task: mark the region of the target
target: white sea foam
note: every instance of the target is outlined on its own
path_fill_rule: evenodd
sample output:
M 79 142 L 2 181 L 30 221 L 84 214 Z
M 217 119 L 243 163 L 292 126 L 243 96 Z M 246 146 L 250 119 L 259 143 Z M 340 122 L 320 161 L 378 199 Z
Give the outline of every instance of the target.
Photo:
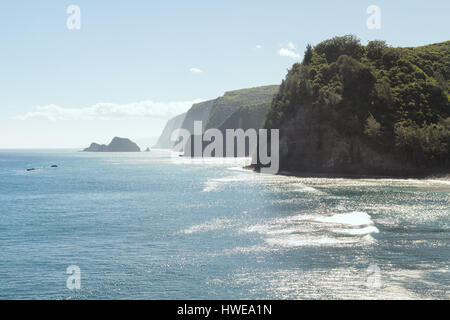
M 216 191 L 226 186 L 237 186 L 241 187 L 245 183 L 254 183 L 258 181 L 258 176 L 248 172 L 244 170 L 241 172 L 237 170 L 235 171 L 239 173 L 227 176 L 220 178 L 216 178 L 207 180 L 204 187 L 203 192 L 207 192 Z
M 237 247 L 230 249 L 226 249 L 224 250 L 219 254 L 224 255 L 229 255 L 244 254 L 248 254 L 260 252 L 264 252 L 273 251 L 273 248 L 270 248 L 266 246 L 256 245 L 255 246 L 243 247 Z
M 289 227 L 281 228 L 278 226 L 259 225 L 255 225 L 249 227 L 245 229 L 246 232 L 251 233 L 256 233 L 268 235 L 293 234 L 292 233 L 298 232 L 298 228 L 294 227 Z
M 254 225 L 241 229 L 242 232 L 252 233 L 256 233 L 264 236 L 264 241 L 270 246 L 287 248 L 291 247 L 312 246 L 336 246 L 353 244 L 358 244 L 365 245 L 377 242 L 371 235 L 380 232 L 368 214 L 364 212 L 349 212 L 351 213 L 336 214 L 328 217 L 313 215 L 298 215 L 273 219 L 261 224 Z
M 340 238 L 324 237 L 306 237 L 303 235 L 298 235 L 292 234 L 288 235 L 279 237 L 271 237 L 266 239 L 266 242 L 271 245 L 277 246 L 288 247 L 316 246 L 332 245 L 345 244 L 352 244 L 358 241 L 356 239 L 348 238 L 338 239 Z
M 450 185 L 450 181 L 446 180 L 426 180 L 433 183 L 440 184 Z
M 377 243 L 377 240 L 374 238 L 369 234 L 368 234 L 362 238 L 366 243 L 373 244 Z
M 379 229 L 374 226 L 369 226 L 369 227 L 354 229 L 335 229 L 332 231 L 339 234 L 356 235 L 367 235 L 373 233 L 379 233 Z
M 247 172 L 251 173 L 250 171 L 242 167 L 238 166 L 236 167 L 231 167 L 227 168 L 228 170 L 233 171 L 243 172 Z
M 326 193 L 315 188 L 310 186 L 308 186 L 302 183 L 297 183 L 290 183 L 283 186 L 284 189 L 288 191 L 290 190 L 296 192 L 309 193 L 321 195 L 326 195 Z
M 204 233 L 210 231 L 221 230 L 229 228 L 232 226 L 232 221 L 228 219 L 224 219 L 218 218 L 201 224 L 195 225 L 192 226 L 180 231 L 179 233 L 186 234 Z
M 205 186 L 202 192 L 210 192 L 218 190 L 219 186 L 219 182 L 211 180 L 205 183 Z
M 354 212 L 341 214 L 336 214 L 332 216 L 328 217 L 320 217 L 313 219 L 316 221 L 325 223 L 329 223 L 342 224 L 356 226 L 368 225 L 372 225 L 373 223 L 370 216 L 365 212 L 358 212 Z

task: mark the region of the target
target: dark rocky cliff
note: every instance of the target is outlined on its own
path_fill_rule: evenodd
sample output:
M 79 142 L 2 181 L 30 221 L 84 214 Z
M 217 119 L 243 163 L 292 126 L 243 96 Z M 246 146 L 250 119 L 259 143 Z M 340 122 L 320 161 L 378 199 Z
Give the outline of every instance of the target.
M 433 173 L 448 173 L 450 165 L 450 106 L 449 102 L 450 58 L 450 41 L 416 48 L 391 48 L 382 41 L 373 41 L 364 47 L 355 36 L 343 36 L 324 41 L 313 48 L 308 46 L 303 62 L 294 65 L 287 75 L 267 112 L 264 127 L 268 129 L 280 129 L 280 170 L 310 173 L 396 175 L 423 175 Z
M 296 117 L 286 122 L 281 130 L 280 145 L 280 158 L 281 170 L 305 173 L 352 174 L 365 175 L 407 175 L 415 172 L 414 167 L 409 164 L 403 162 L 392 154 L 387 152 L 383 152 L 373 146 L 369 140 L 363 137 L 353 136 L 344 136 L 331 124 L 313 120 L 314 116 L 305 108 L 298 112 Z
M 266 102 L 254 105 L 250 105 L 241 107 L 230 115 L 230 116 L 217 128 L 223 132 L 227 129 L 235 129 L 239 128 L 244 130 L 253 129 L 259 130 L 262 126 L 266 111 L 270 105 L 271 100 Z

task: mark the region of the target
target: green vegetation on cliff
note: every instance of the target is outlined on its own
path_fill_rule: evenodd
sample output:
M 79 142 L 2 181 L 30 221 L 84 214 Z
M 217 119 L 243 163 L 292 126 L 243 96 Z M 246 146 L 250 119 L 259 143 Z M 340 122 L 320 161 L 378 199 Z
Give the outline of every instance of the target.
M 312 168 L 320 170 L 352 172 L 352 167 L 362 172 L 369 170 L 380 172 L 398 171 L 399 167 L 414 170 L 434 167 L 448 169 L 450 156 L 450 108 L 449 99 L 450 41 L 414 48 L 391 48 L 383 41 L 371 41 L 364 47 L 355 36 L 349 35 L 324 41 L 314 47 L 308 46 L 302 63 L 294 64 L 284 80 L 267 113 L 264 126 L 268 128 L 280 128 L 282 140 L 282 163 L 288 169 L 308 170 L 312 167 L 298 157 L 316 162 Z M 374 155 L 380 159 L 373 163 Z
M 265 114 L 267 110 L 270 105 L 270 101 L 266 101 L 266 102 L 254 105 L 250 105 L 242 106 L 228 117 L 221 125 L 218 129 L 223 132 L 227 129 L 237 129 L 239 128 L 244 130 L 253 129 L 257 130 L 261 128 L 263 123 Z
M 194 132 L 194 121 L 202 121 L 203 126 L 202 131 L 212 128 L 217 128 L 223 131 L 227 129 L 235 129 L 240 128 L 246 130 L 250 128 L 259 129 L 262 127 L 264 116 L 279 88 L 276 84 L 269 86 L 265 86 L 238 90 L 226 92 L 224 95 L 216 99 L 195 104 L 184 114 L 169 120 L 161 135 L 155 148 L 171 148 L 175 145 L 170 139 L 172 132 L 176 129 L 182 128 L 188 130 L 192 135 Z
M 247 106 L 263 104 L 270 104 L 275 94 L 278 92 L 279 86 L 275 85 L 266 86 L 244 89 L 226 92 L 223 96 L 218 98 L 215 102 L 206 125 L 206 129 L 213 128 L 219 128 L 228 117 L 241 108 Z M 259 126 L 254 129 L 259 129 L 260 125 Z

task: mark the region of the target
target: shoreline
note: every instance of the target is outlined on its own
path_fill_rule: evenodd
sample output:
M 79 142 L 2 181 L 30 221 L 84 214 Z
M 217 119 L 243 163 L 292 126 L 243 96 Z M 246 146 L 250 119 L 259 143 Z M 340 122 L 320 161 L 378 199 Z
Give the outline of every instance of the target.
M 320 178 L 343 179 L 393 179 L 406 180 L 410 179 L 425 180 L 429 180 L 446 181 L 450 182 L 450 173 L 440 173 L 420 174 L 412 175 L 414 174 L 392 175 L 363 174 L 336 173 L 320 173 L 297 171 L 285 171 L 279 171 L 276 175 L 297 177 L 308 178 Z M 244 166 L 243 169 L 252 171 L 257 173 L 261 172 L 251 165 L 249 166 Z

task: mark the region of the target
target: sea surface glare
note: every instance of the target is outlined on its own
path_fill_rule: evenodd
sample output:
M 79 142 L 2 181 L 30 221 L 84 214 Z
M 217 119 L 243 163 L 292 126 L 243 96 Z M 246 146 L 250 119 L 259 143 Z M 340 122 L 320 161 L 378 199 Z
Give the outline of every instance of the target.
M 446 299 L 450 298 L 449 250 L 450 236 L 450 182 L 430 180 L 302 178 L 259 174 L 241 169 L 248 159 L 234 159 L 223 161 L 216 159 L 190 161 L 166 151 L 153 150 L 149 153 L 80 153 L 73 150 L 53 151 L 5 151 L 0 151 L 0 299 L 351 299 Z M 70 290 L 67 286 L 68 266 L 78 266 L 80 270 L 80 290 Z M 27 167 L 39 170 L 27 172 Z M 56 163 L 59 168 L 49 168 Z

